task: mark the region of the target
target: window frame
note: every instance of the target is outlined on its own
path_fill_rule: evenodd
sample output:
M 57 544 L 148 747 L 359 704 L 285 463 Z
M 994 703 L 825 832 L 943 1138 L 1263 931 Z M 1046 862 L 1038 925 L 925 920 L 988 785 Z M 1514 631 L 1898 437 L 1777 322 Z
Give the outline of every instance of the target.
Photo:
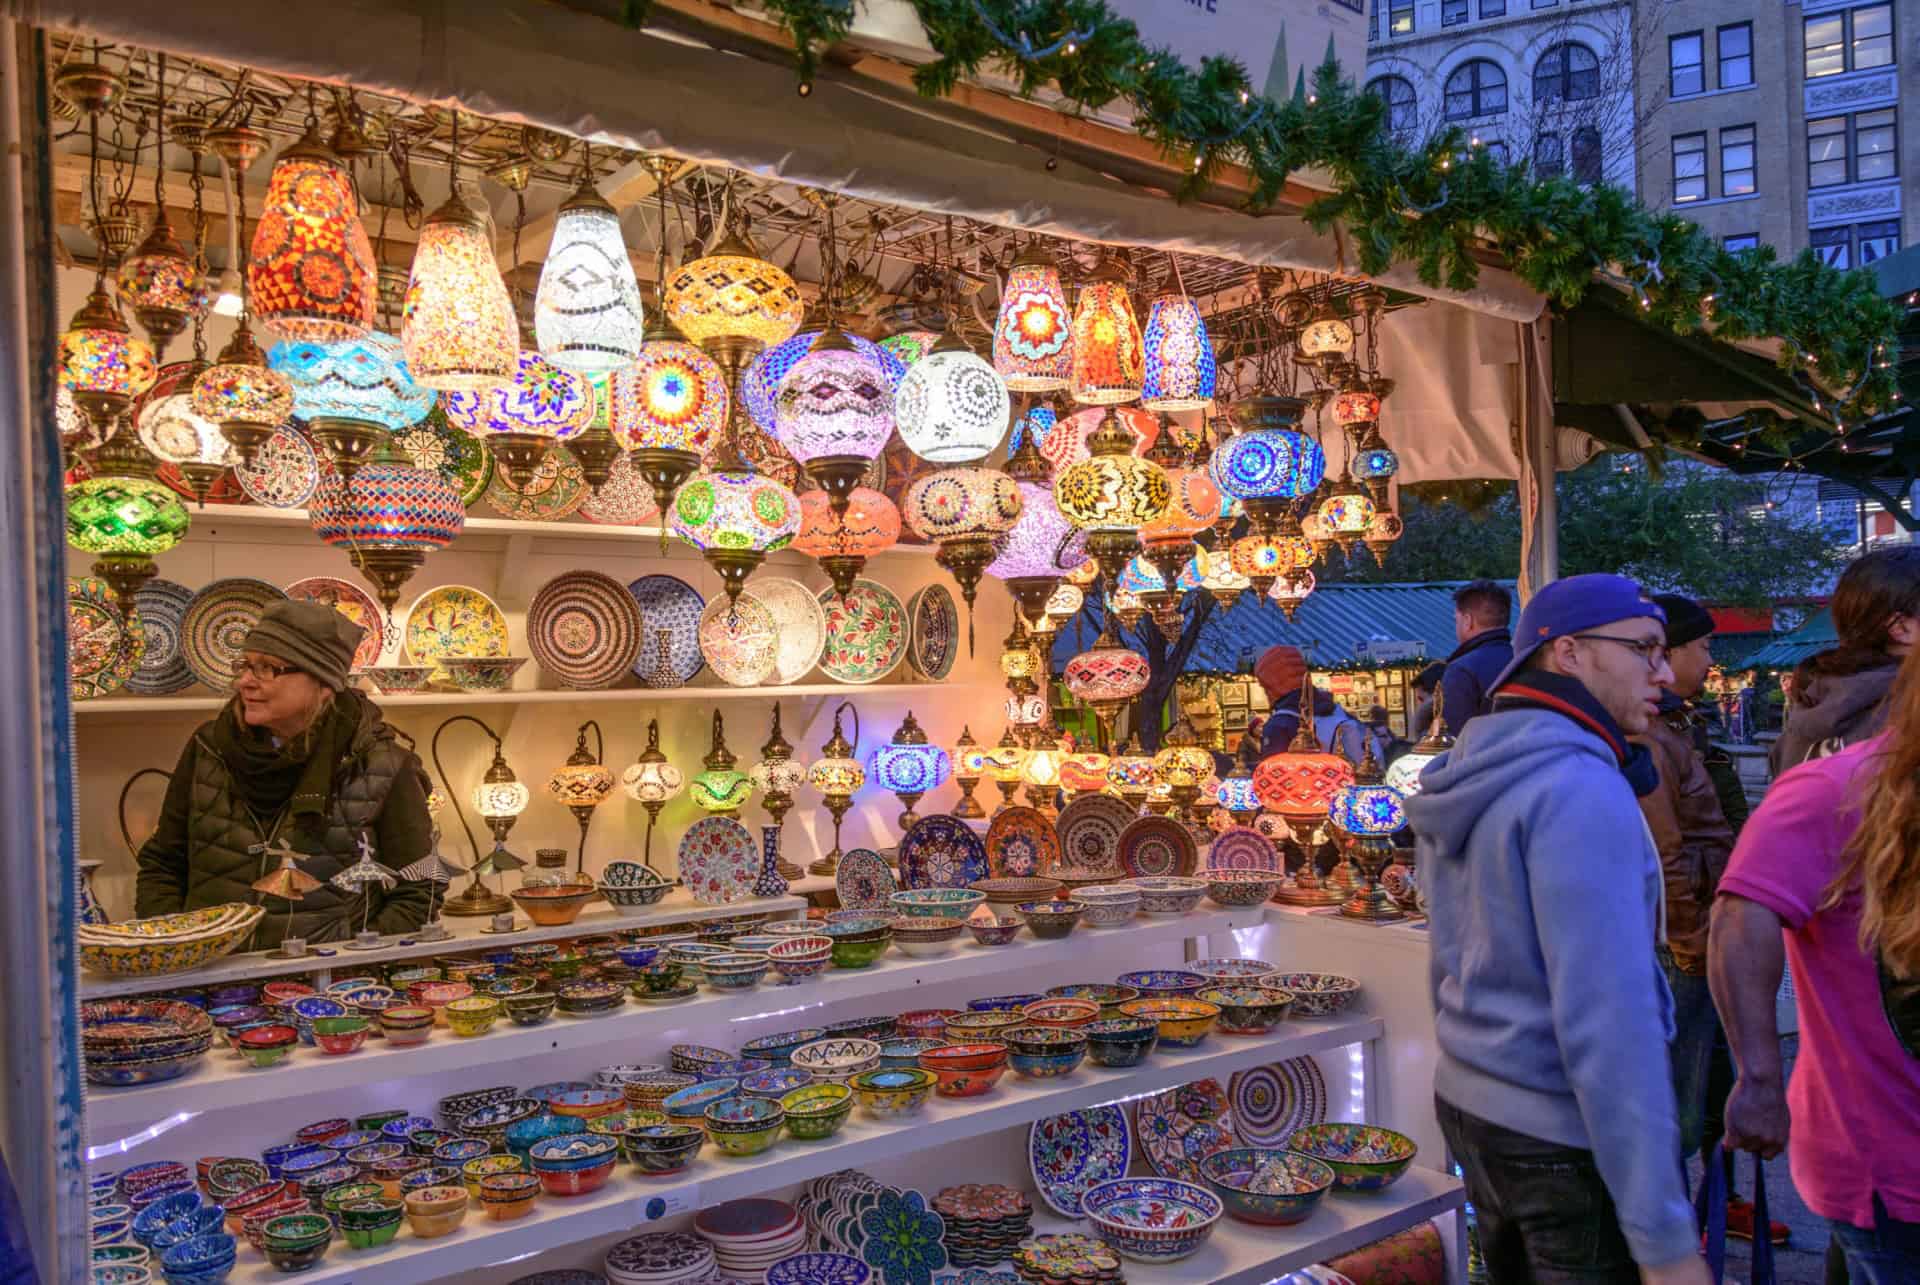
M 1880 107 L 1857 112 L 1812 118 L 1806 122 L 1807 183 L 1809 190 L 1822 190 L 1861 183 L 1896 181 L 1899 177 L 1899 134 L 1897 110 L 1892 107 Z M 1866 126 L 1867 130 L 1887 132 L 1888 147 L 1867 153 L 1861 147 L 1862 117 L 1886 118 Z M 1814 157 L 1815 139 L 1839 138 L 1841 155 L 1816 161 Z M 1861 160 L 1868 155 L 1891 166 L 1886 172 L 1863 176 Z M 1832 166 L 1838 161 L 1841 177 L 1819 181 L 1815 179 L 1815 166 Z M 1841 128 L 1815 131 L 1815 127 L 1838 121 Z
M 1390 72 L 1385 72 L 1369 80 L 1364 87 L 1364 92 L 1375 93 L 1376 87 L 1390 84 L 1406 89 L 1405 100 L 1397 100 L 1390 91 L 1383 95 L 1378 94 L 1387 109 L 1386 123 L 1390 132 L 1403 133 L 1417 128 L 1419 111 L 1417 91 L 1406 78 Z M 1396 114 L 1402 107 L 1406 110 L 1409 118 L 1404 124 L 1396 122 Z
M 1895 66 L 1897 62 L 1897 19 L 1891 0 L 1881 0 L 1877 3 L 1859 5 L 1846 9 L 1804 16 L 1802 24 L 1803 78 L 1808 81 L 1865 70 L 1873 70 Z M 1813 45 L 1808 41 L 1812 26 L 1839 23 L 1837 39 L 1820 44 L 1823 62 L 1838 57 L 1838 65 L 1819 72 L 1813 71 Z M 1856 33 L 1856 23 L 1861 14 L 1884 13 L 1886 24 L 1885 33 L 1862 37 Z M 1860 56 L 1861 45 L 1868 41 L 1877 48 L 1884 46 L 1885 57 L 1877 61 L 1866 61 Z
M 1448 121 L 1464 121 L 1504 116 L 1511 106 L 1511 84 L 1505 71 L 1498 63 L 1486 58 L 1470 58 L 1456 67 L 1443 82 L 1442 93 L 1443 118 Z M 1498 109 L 1487 110 L 1483 99 L 1494 86 L 1482 78 L 1480 68 L 1488 68 L 1499 77 L 1498 86 L 1501 98 Z M 1461 94 L 1466 95 L 1471 111 L 1460 113 L 1454 112 L 1454 99 Z M 1462 76 L 1468 77 L 1469 87 L 1463 90 L 1454 88 L 1455 82 Z
M 1717 26 L 1715 34 L 1716 85 L 1721 90 L 1752 87 L 1755 83 L 1753 68 L 1753 23 L 1749 20 Z M 1725 46 L 1728 33 L 1740 32 L 1744 37 L 1746 44 L 1745 52 L 1729 55 Z M 1727 77 L 1727 69 L 1730 61 L 1745 63 L 1746 79 L 1730 84 Z
M 1416 32 L 1415 7 L 1414 0 L 1387 0 L 1388 7 L 1387 31 L 1390 36 L 1411 35 Z
M 1567 147 L 1568 172 L 1575 181 L 1583 186 L 1595 186 L 1604 180 L 1605 169 L 1604 142 L 1597 127 L 1589 124 L 1576 126 L 1572 133 Z M 1591 166 L 1582 162 L 1590 156 Z
M 1716 140 L 1721 172 L 1721 197 L 1728 197 L 1752 195 L 1758 193 L 1757 178 L 1757 128 L 1753 122 L 1743 124 L 1719 127 Z M 1729 146 L 1736 147 L 1744 146 L 1747 150 L 1746 163 L 1742 165 L 1730 165 Z M 1747 174 L 1747 186 L 1736 191 L 1729 176 L 1738 173 Z M 1736 135 L 1745 132 L 1745 139 L 1728 139 L 1730 134 Z
M 1886 220 L 1875 220 L 1856 224 L 1852 227 L 1855 259 L 1863 267 L 1901 249 L 1901 221 L 1897 218 Z M 1870 236 L 1877 242 L 1891 234 L 1892 245 L 1879 251 L 1871 258 L 1867 257 L 1866 248 Z M 1884 229 L 1891 229 L 1890 233 Z
M 1805 124 L 1805 150 L 1807 169 L 1807 183 L 1809 191 L 1842 186 L 1850 182 L 1851 166 L 1850 150 L 1851 130 L 1849 115 L 1842 115 L 1808 118 Z M 1816 139 L 1837 138 L 1841 149 L 1838 159 L 1840 177 L 1822 181 L 1815 178 L 1816 167 L 1831 167 L 1836 161 L 1831 157 L 1816 159 L 1814 149 Z M 1816 128 L 1826 126 L 1831 122 L 1838 122 L 1838 129 Z
M 1759 244 L 1758 233 L 1727 234 L 1722 236 L 1722 249 L 1730 253 L 1740 253 L 1758 248 Z M 1747 244 L 1735 245 L 1734 242 L 1747 242 Z
M 1669 35 L 1669 95 L 1674 98 L 1685 97 L 1705 92 L 1705 52 L 1704 29 Z M 1690 64 L 1679 61 L 1679 55 L 1683 42 L 1693 41 L 1697 58 Z M 1689 68 L 1698 81 L 1697 88 L 1682 90 L 1680 83 L 1681 74 Z
M 1693 204 L 1710 198 L 1710 171 L 1708 155 L 1708 137 L 1705 130 L 1672 135 L 1670 142 L 1670 180 L 1674 205 Z M 1700 168 L 1698 175 L 1681 175 L 1681 155 L 1698 155 Z M 1682 181 L 1691 182 L 1697 180 L 1700 186 L 1698 195 L 1683 196 L 1681 190 Z M 1691 143 L 1698 140 L 1698 147 L 1682 147 L 1682 143 Z
M 1848 270 L 1852 265 L 1852 250 L 1853 234 L 1852 225 L 1842 225 L 1809 229 L 1809 247 L 1820 261 L 1839 270 Z M 1838 262 L 1821 253 L 1822 249 L 1838 248 L 1842 253 Z
M 1486 20 L 1505 17 L 1507 9 L 1507 0 L 1478 0 L 1478 15 L 1481 20 Z
M 1441 0 L 1441 24 L 1443 29 L 1462 25 L 1471 19 L 1470 0 Z
M 1561 135 L 1553 131 L 1544 131 L 1536 135 L 1532 160 L 1533 173 L 1538 177 L 1544 178 L 1565 176 L 1567 169 L 1566 147 Z M 1552 155 L 1545 155 L 1550 150 Z
M 1599 58 L 1591 48 L 1576 40 L 1562 40 L 1548 47 L 1535 62 L 1530 75 L 1530 81 L 1534 107 L 1559 106 L 1597 100 L 1601 95 Z M 1560 62 L 1559 71 L 1543 73 L 1543 65 L 1558 54 Z M 1573 62 L 1576 53 L 1591 60 L 1591 65 L 1575 68 Z M 1583 78 L 1577 83 L 1589 86 L 1589 93 L 1575 94 L 1576 77 Z M 1551 92 L 1542 94 L 1543 74 L 1550 78 L 1546 82 Z

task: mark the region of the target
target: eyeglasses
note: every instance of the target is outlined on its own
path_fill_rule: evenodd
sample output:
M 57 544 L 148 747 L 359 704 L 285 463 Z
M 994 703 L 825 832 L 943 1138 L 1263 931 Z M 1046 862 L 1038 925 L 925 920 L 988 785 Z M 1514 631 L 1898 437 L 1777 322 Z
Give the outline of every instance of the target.
M 271 662 L 242 660 L 237 664 L 234 674 L 234 680 L 236 684 L 243 678 L 250 677 L 259 682 L 264 683 L 273 681 L 284 675 L 295 671 L 295 666 L 275 664 Z
M 1587 639 L 1611 642 L 1629 649 L 1640 655 L 1650 670 L 1657 671 L 1668 662 L 1671 652 L 1665 643 L 1661 641 L 1588 633 L 1571 635 L 1577 639 Z

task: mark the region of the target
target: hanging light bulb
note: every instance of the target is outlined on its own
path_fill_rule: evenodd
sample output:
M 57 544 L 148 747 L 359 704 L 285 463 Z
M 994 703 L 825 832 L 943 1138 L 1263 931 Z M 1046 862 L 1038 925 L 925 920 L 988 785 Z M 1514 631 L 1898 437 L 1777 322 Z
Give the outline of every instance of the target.
M 1021 514 L 1021 495 L 1014 481 L 1005 473 L 982 467 L 945 468 L 915 482 L 907 492 L 904 517 L 910 529 L 922 539 L 937 545 L 936 561 L 952 574 L 971 613 L 979 579 L 995 554 L 995 542 L 1013 529 Z
M 1236 401 L 1233 415 L 1242 430 L 1218 445 L 1208 465 L 1213 481 L 1223 495 L 1241 503 L 1254 525 L 1271 530 L 1293 501 L 1313 490 L 1324 477 L 1326 464 L 1323 447 L 1295 427 L 1307 404 L 1301 399 L 1262 395 Z
M 427 552 L 447 546 L 464 528 L 465 512 L 459 492 L 440 472 L 398 462 L 396 457 L 365 464 L 349 480 L 331 472 L 324 476 L 315 494 L 308 521 L 322 542 L 347 550 L 351 561 L 376 587 L 376 596 L 389 613 L 398 600 L 399 590 L 423 563 Z
M 135 398 L 148 391 L 158 376 L 152 347 L 132 335 L 101 280 L 96 280 L 95 288 L 59 338 L 59 380 L 94 426 L 98 440 L 109 439 Z
M 845 512 L 834 514 L 825 491 L 808 491 L 799 496 L 802 518 L 793 546 L 799 552 L 816 559 L 842 597 L 849 592 L 869 558 L 897 544 L 902 522 L 898 506 L 881 492 L 860 485 L 848 497 Z
M 321 140 L 312 125 L 306 134 L 276 158 L 261 215 L 256 225 L 246 270 L 252 314 L 267 331 L 283 339 L 334 342 L 362 338 L 374 328 L 377 286 L 372 245 L 359 218 L 359 199 L 348 165 Z
M 1072 319 L 1053 254 L 1037 239 L 1023 248 L 1013 260 L 1001 298 L 993 338 L 993 367 L 1012 391 L 1043 392 L 1067 388 L 1072 372 Z
M 293 413 L 293 389 L 286 377 L 271 369 L 253 339 L 244 316 L 234 334 L 213 365 L 198 376 L 193 387 L 193 409 L 219 425 L 222 434 L 238 453 L 243 464 L 251 464 L 260 449 Z
M 1127 270 L 1120 261 L 1108 255 L 1081 286 L 1072 329 L 1071 396 L 1079 403 L 1103 406 L 1133 402 L 1140 398 L 1144 382 L 1143 338 L 1127 289 Z
M 455 113 L 454 164 L 447 201 L 426 218 L 416 247 L 405 298 L 401 337 L 411 375 L 423 387 L 448 392 L 480 392 L 514 379 L 521 355 L 517 320 L 482 218 L 460 195 L 457 179 L 458 117 Z
M 617 212 L 595 189 L 589 152 L 579 187 L 557 212 L 549 252 L 541 272 L 535 296 L 535 329 L 540 352 L 558 366 L 589 376 L 623 369 L 638 359 L 644 340 L 645 327 L 637 277 L 626 249 Z
M 517 487 L 526 488 L 551 447 L 587 430 L 593 419 L 597 402 L 592 384 L 586 377 L 553 363 L 535 350 L 523 350 L 517 356 L 512 379 L 475 390 L 450 391 L 443 401 L 448 422 L 486 443 Z
M 950 329 L 903 378 L 895 402 L 896 427 L 903 443 L 918 457 L 939 465 L 964 464 L 983 459 L 1006 437 L 1011 420 L 1011 399 L 1006 385 L 995 370 Z
M 1135 437 L 1109 409 L 1090 441 L 1091 458 L 1068 466 L 1055 477 L 1054 497 L 1066 521 L 1087 533 L 1087 548 L 1110 586 L 1140 546 L 1140 529 L 1163 515 L 1171 502 L 1171 489 L 1165 472 L 1160 466 L 1130 453 Z
M 193 409 L 193 387 L 199 375 L 206 369 L 205 362 L 191 360 L 163 366 L 155 383 L 136 410 L 133 423 L 142 445 L 158 460 L 176 465 L 186 478 L 196 500 L 203 505 L 210 487 L 235 460 L 233 449 L 222 434 L 219 425 Z
M 907 832 L 920 819 L 912 809 L 925 794 L 939 788 L 952 773 L 952 760 L 946 749 L 929 742 L 910 709 L 890 742 L 874 751 L 867 765 L 870 778 L 899 799 L 904 810 L 897 819 L 901 832 Z
M 1185 295 L 1168 294 L 1154 301 L 1144 335 L 1145 373 L 1140 402 L 1146 409 L 1161 412 L 1204 410 L 1212 405 L 1218 365 L 1199 305 Z
M 341 474 L 350 477 L 392 433 L 400 433 L 427 418 L 434 405 L 435 394 L 411 379 L 400 339 L 375 330 L 358 338 L 338 341 L 301 340 L 278 343 L 267 355 L 267 365 L 290 381 L 293 414 L 303 420 Z
M 835 325 L 831 323 L 781 381 L 776 398 L 776 436 L 827 495 L 829 506 L 837 515 L 845 511 L 850 493 L 858 486 L 893 433 L 895 392 L 886 372 Z

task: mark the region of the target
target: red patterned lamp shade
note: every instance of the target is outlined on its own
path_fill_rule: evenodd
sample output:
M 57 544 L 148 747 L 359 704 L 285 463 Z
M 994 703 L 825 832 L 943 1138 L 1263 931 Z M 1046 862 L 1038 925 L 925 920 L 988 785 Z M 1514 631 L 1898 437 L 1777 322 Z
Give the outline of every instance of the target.
M 793 546 L 796 550 L 819 561 L 840 593 L 848 593 L 868 558 L 897 544 L 901 530 L 901 515 L 891 498 L 871 488 L 860 486 L 849 495 L 844 513 L 834 514 L 827 493 L 818 489 L 800 494 L 801 522 Z
M 346 164 L 311 133 L 284 151 L 276 162 L 249 254 L 248 285 L 252 314 L 270 332 L 288 340 L 343 341 L 365 336 L 374 327 L 377 283 L 372 246 L 359 217 L 358 196 Z
M 1305 752 L 1291 751 L 1267 757 L 1254 770 L 1254 793 L 1264 809 L 1282 816 L 1291 824 L 1312 824 L 1326 820 L 1329 807 L 1341 790 L 1353 784 L 1355 777 L 1353 766 L 1340 756 L 1317 751 Z
M 1129 701 L 1143 692 L 1152 674 L 1146 657 L 1103 637 L 1095 646 L 1069 660 L 1063 672 L 1064 681 L 1070 693 L 1086 703 Z
M 1060 786 L 1077 794 L 1103 791 L 1107 785 L 1107 774 L 1112 761 L 1109 755 L 1095 751 L 1080 751 L 1064 755 L 1060 761 L 1058 780 Z
M 346 549 L 355 565 L 375 584 L 380 602 L 390 610 L 398 600 L 399 590 L 423 562 L 426 552 L 446 546 L 464 530 L 465 512 L 458 490 L 437 471 L 405 464 L 380 462 L 361 466 L 348 482 L 330 473 L 318 488 L 308 519 L 315 533 L 324 543 Z
M 1209 529 L 1222 514 L 1223 496 L 1204 468 L 1178 468 L 1167 471 L 1172 500 L 1162 515 L 1142 527 L 1140 533 L 1142 543 L 1149 545 L 1165 541 L 1187 541 Z
M 1073 325 L 1073 354 L 1070 389 L 1071 397 L 1084 404 L 1107 406 L 1139 400 L 1145 379 L 1144 343 L 1141 329 L 1126 287 L 1124 270 L 1113 264 L 1104 265 L 1081 290 Z
M 1073 370 L 1072 319 L 1053 256 L 1036 241 L 1023 249 L 1013 262 L 1002 296 L 993 340 L 993 366 L 1012 391 L 1044 392 L 1067 388 Z

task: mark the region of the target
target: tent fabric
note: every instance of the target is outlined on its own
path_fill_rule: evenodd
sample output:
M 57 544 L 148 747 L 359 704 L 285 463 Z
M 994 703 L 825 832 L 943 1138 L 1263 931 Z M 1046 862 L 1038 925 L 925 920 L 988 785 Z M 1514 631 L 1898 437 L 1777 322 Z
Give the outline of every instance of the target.
M 1799 627 L 1750 653 L 1739 663 L 1744 668 L 1791 669 L 1814 654 L 1837 645 L 1838 640 L 1830 610 L 1824 606 Z

